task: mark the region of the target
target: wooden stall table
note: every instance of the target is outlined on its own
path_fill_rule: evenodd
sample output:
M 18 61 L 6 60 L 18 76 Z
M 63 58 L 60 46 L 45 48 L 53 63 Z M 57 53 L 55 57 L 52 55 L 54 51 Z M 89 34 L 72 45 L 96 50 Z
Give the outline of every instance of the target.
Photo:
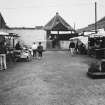
M 6 60 L 6 54 L 0 54 L 0 70 L 4 70 L 7 69 Z
M 105 48 L 101 48 L 99 49 L 95 49 L 96 57 L 96 58 L 100 58 L 99 59 L 105 58 Z

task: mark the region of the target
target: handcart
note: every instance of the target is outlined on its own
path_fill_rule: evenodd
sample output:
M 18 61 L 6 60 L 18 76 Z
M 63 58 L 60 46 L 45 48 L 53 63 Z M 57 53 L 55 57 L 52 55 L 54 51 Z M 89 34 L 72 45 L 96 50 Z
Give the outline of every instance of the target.
M 31 59 L 31 55 L 29 51 L 30 50 L 14 50 L 14 57 L 15 61 L 20 61 L 24 59 L 26 61 L 30 61 Z

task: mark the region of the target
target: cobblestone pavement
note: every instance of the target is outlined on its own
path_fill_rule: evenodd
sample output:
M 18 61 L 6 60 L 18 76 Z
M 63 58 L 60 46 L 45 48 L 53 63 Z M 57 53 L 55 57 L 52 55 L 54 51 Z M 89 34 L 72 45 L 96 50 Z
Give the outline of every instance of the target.
M 67 51 L 46 51 L 48 52 L 44 52 L 44 56 L 43 59 L 39 60 L 35 60 L 35 59 L 29 62 L 19 62 L 8 65 L 8 69 L 4 71 L 0 71 L 0 105 L 105 105 L 105 80 L 103 79 L 91 79 L 86 76 L 86 73 L 88 69 L 88 64 L 94 61 L 92 60 L 95 60 L 86 56 L 82 55 L 69 56 Z

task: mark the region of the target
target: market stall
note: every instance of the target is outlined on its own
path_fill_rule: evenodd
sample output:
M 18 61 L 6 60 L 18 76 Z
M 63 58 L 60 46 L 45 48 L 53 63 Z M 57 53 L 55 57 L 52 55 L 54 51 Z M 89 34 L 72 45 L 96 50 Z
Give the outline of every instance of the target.
M 101 58 L 99 59 L 104 58 L 105 58 L 105 34 L 98 33 L 100 34 L 92 34 L 89 36 L 88 47 L 89 55 L 96 57 L 97 58 Z
M 1 39 L 2 37 L 2 45 L 4 49 L 5 47 L 6 61 L 9 61 L 13 59 L 13 52 L 15 44 L 15 38 L 16 40 L 19 36 L 17 34 L 13 33 L 9 33 L 1 31 L 0 34 Z M 0 45 L 1 45 L 1 44 L 0 43 Z

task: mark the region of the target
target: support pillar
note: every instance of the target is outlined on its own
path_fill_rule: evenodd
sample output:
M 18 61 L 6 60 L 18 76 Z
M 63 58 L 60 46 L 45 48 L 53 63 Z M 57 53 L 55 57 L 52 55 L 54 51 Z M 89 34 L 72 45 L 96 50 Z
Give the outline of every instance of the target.
M 13 36 L 13 49 L 15 46 L 15 41 Z
M 58 48 L 60 48 L 60 44 L 59 35 L 59 30 L 57 33 L 57 44 Z

